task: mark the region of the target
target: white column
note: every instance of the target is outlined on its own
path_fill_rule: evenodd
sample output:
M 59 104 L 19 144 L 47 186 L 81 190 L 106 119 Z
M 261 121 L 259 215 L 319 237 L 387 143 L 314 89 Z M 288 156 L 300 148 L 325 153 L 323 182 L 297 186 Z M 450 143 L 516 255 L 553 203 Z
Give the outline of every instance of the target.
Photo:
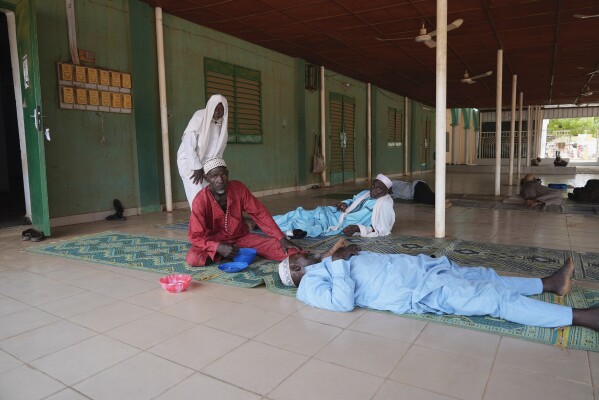
M 321 148 L 324 161 L 325 167 L 321 174 L 322 183 L 323 187 L 326 187 L 327 178 L 327 171 L 326 167 L 327 163 L 326 154 L 326 118 L 325 85 L 325 70 L 322 65 L 320 68 L 320 106 L 321 138 Z
M 435 238 L 441 238 L 445 237 L 445 205 L 446 153 L 445 145 L 446 125 L 446 109 L 447 59 L 447 0 L 437 0 L 437 30 L 436 63 L 436 110 L 435 114 L 436 118 L 436 159 L 435 182 Z
M 372 182 L 372 120 L 372 106 L 371 87 L 371 83 L 368 83 L 367 86 L 367 168 L 368 182 Z
M 410 167 L 410 154 L 409 150 L 410 146 L 409 136 L 410 128 L 411 118 L 408 117 L 409 113 L 409 101 L 407 97 L 404 97 L 404 139 L 403 143 L 404 149 L 404 174 L 408 174 L 408 170 L 411 174 Z
M 508 176 L 509 174 L 508 183 L 511 186 L 513 183 L 513 177 L 514 155 L 515 127 L 516 109 L 516 101 L 517 79 L 517 75 L 513 75 L 512 82 L 512 91 L 511 114 L 510 136 L 509 157 L 509 167 Z
M 465 139 L 465 164 L 468 165 L 470 164 L 470 157 L 469 153 L 470 149 L 469 142 L 469 127 L 465 127 L 464 131 L 465 131 L 464 135 Z M 468 122 L 473 123 L 472 113 L 472 109 L 468 108 L 466 108 L 466 113 L 470 114 L 469 117 L 470 117 Z
M 526 160 L 526 164 L 527 166 L 531 166 L 531 154 L 532 148 L 531 150 L 532 140 L 532 107 L 528 105 L 527 110 L 527 145 Z
M 496 98 L 496 131 L 495 174 L 495 195 L 500 195 L 501 169 L 501 136 L 502 102 L 502 74 L 503 76 L 502 65 L 503 52 L 500 48 L 497 53 L 497 70 L 496 89 L 497 93 Z
M 522 120 L 523 114 L 523 92 L 520 92 L 519 99 L 519 114 L 518 121 L 519 119 L 518 137 L 518 141 L 517 164 L 517 184 L 519 184 L 521 177 L 521 156 L 522 150 L 521 152 L 522 142 L 522 126 L 523 124 Z
M 155 7 L 155 19 L 157 43 L 157 57 L 159 85 L 160 115 L 161 122 L 162 144 L 163 166 L 166 205 L 167 211 L 173 211 L 172 187 L 171 182 L 168 124 L 167 102 L 166 93 L 165 73 L 164 50 L 162 16 L 162 9 L 159 7 Z

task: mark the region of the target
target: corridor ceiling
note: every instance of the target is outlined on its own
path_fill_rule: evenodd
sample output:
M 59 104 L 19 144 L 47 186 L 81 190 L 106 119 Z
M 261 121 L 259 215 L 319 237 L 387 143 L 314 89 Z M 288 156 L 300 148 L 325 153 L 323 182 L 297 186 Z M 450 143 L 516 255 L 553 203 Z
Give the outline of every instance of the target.
M 435 104 L 435 49 L 414 41 L 423 23 L 429 32 L 436 29 L 436 0 L 142 0 L 152 6 L 159 7 L 166 13 L 290 56 L 300 58 L 333 71 L 430 105 Z M 503 48 L 503 107 L 511 105 L 512 75 L 518 75 L 517 92 L 524 92 L 524 105 L 551 105 L 599 103 L 599 0 L 448 0 L 448 24 L 459 18 L 463 19 L 463 26 L 448 32 L 447 73 L 447 107 L 452 108 L 463 107 L 496 108 L 496 82 L 497 50 Z M 474 84 L 460 83 L 466 69 L 471 77 L 493 70 L 493 75 L 480 79 Z M 406 40 L 382 41 L 391 38 L 407 38 Z

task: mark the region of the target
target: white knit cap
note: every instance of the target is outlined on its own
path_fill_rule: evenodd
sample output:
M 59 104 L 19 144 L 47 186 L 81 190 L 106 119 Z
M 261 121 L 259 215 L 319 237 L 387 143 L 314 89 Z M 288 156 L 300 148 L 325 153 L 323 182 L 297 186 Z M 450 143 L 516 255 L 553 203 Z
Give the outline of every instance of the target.
M 279 270 L 278 268 L 280 278 L 282 282 L 285 286 L 295 286 L 291 276 L 291 272 L 289 266 L 289 257 L 286 257 L 279 265 Z
M 376 179 L 382 182 L 386 187 L 390 189 L 393 185 L 392 181 L 386 176 L 382 174 L 378 174 L 376 177 Z
M 211 170 L 218 167 L 226 167 L 226 164 L 223 158 L 213 158 L 205 162 L 203 169 L 204 169 L 204 173 L 206 174 Z

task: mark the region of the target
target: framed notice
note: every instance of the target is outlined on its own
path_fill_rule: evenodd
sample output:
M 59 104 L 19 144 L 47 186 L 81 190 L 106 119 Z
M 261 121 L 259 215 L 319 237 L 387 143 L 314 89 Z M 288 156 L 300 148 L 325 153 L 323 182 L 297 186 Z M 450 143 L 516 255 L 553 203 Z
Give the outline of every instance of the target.
M 99 75 L 100 79 L 99 80 L 99 84 L 105 86 L 110 86 L 110 75 L 109 71 L 105 70 L 99 70 Z
M 116 88 L 120 88 L 121 86 L 121 73 L 113 71 L 111 71 L 110 74 L 110 82 L 112 87 Z
M 131 89 L 131 75 L 127 73 L 123 73 L 121 74 L 122 82 L 122 87 L 127 89 Z
M 88 90 L 89 101 L 89 105 L 98 106 L 100 105 L 100 101 L 99 92 L 98 90 Z
M 87 71 L 87 82 L 91 84 L 97 85 L 98 83 L 98 69 L 94 68 L 89 68 L 88 66 Z
M 66 81 L 70 82 L 73 80 L 72 65 L 68 64 L 64 64 L 60 63 L 59 66 L 59 80 L 62 81 Z
M 76 65 L 75 68 L 75 82 L 85 84 L 86 82 L 86 68 L 83 66 Z
M 121 108 L 122 104 L 121 94 L 119 93 L 111 93 L 111 107 L 114 108 Z
M 104 107 L 110 107 L 111 105 L 111 93 L 102 91 L 101 93 L 100 91 L 100 105 Z
M 61 87 L 61 100 L 63 103 L 70 104 L 74 104 L 75 100 L 74 93 L 74 89 L 71 87 L 63 87 L 65 86 Z
M 131 109 L 132 107 L 132 96 L 129 94 L 123 94 L 122 97 L 122 107 L 126 109 Z
M 76 95 L 76 104 L 82 105 L 86 105 L 87 103 L 87 90 L 83 88 L 77 88 L 75 89 Z

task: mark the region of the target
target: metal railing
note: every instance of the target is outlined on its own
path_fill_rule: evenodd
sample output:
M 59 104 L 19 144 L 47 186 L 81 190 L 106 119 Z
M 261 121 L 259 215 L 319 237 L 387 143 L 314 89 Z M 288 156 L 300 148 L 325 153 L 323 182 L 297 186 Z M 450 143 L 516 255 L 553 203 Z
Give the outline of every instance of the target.
M 496 132 L 481 132 L 477 155 L 477 158 L 482 159 L 491 159 L 495 158 L 495 153 L 496 145 L 495 140 L 496 136 Z M 510 138 L 510 131 L 502 131 L 501 136 L 501 158 L 509 158 Z M 521 158 L 526 158 L 527 148 L 527 132 L 523 132 L 522 137 L 522 145 L 520 151 Z M 515 151 L 518 152 L 518 135 L 516 132 L 515 145 Z M 534 149 L 534 135 L 531 145 Z

